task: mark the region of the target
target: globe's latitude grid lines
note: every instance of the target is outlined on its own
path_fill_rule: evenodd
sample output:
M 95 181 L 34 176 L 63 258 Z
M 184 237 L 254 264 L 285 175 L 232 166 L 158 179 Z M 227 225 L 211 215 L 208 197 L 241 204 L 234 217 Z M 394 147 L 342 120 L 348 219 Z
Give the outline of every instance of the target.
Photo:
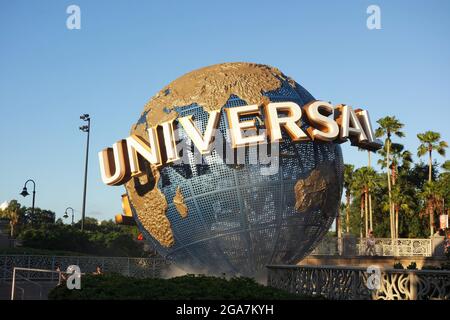
M 232 168 L 224 164 L 215 151 L 204 159 L 209 165 L 195 165 L 193 153 L 188 151 L 192 165 L 183 164 L 165 167 L 161 171 L 159 188 L 169 200 L 175 196 L 176 187 L 180 187 L 189 209 L 187 218 L 181 218 L 173 204 L 169 201 L 167 216 L 170 221 L 176 243 L 170 249 L 162 246 L 147 232 L 137 218 L 138 226 L 162 256 L 172 260 L 185 269 L 216 274 L 223 273 L 232 274 L 253 275 L 270 263 L 294 263 L 310 252 L 326 233 L 331 225 L 337 212 L 337 204 L 334 212 L 322 213 L 319 208 L 305 212 L 296 212 L 294 208 L 295 196 L 293 191 L 296 181 L 305 177 L 320 164 L 327 164 L 331 170 L 335 170 L 338 178 L 337 185 L 341 186 L 342 168 L 342 154 L 338 144 L 318 144 L 311 142 L 292 143 L 287 136 L 280 145 L 281 151 L 279 172 L 271 176 L 261 176 L 260 166 L 248 165 L 248 152 L 246 152 L 246 165 L 241 168 Z M 314 99 L 307 91 L 297 84 L 295 90 L 284 81 L 279 89 L 264 94 L 273 102 L 292 101 L 302 106 Z M 196 124 L 202 132 L 205 128 L 208 115 L 202 108 L 195 104 L 176 108 L 179 116 L 194 115 Z M 224 108 L 246 105 L 247 103 L 235 96 L 231 96 Z M 219 128 L 226 141 L 231 141 L 226 131 L 227 126 L 226 117 L 221 117 Z M 191 143 L 187 136 L 179 136 Z M 187 179 L 190 174 L 193 178 Z

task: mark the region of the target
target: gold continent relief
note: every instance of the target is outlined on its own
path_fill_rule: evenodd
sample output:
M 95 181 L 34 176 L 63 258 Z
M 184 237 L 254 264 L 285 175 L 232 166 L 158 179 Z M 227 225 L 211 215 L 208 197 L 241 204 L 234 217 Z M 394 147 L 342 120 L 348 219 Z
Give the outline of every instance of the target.
M 187 217 L 188 212 L 188 208 L 184 201 L 184 197 L 181 191 L 181 187 L 177 187 L 175 197 L 174 195 L 173 202 L 181 217 L 183 218 Z
M 249 63 L 225 63 L 206 67 L 190 72 L 177 79 L 158 92 L 145 106 L 142 115 L 146 117 L 146 123 L 139 123 L 132 127 L 131 133 L 139 136 L 148 141 L 146 133 L 146 127 L 151 127 L 177 118 L 178 114 L 173 107 L 187 106 L 195 103 L 207 111 L 220 110 L 227 102 L 232 94 L 237 96 L 248 104 L 260 104 L 267 103 L 269 98 L 262 94 L 281 88 L 282 81 L 286 81 L 295 89 L 295 81 L 283 74 L 279 69 L 265 65 Z M 139 208 L 136 213 L 144 228 L 164 247 L 172 247 L 175 242 L 170 222 L 166 215 L 168 205 L 167 200 L 163 193 L 158 189 L 159 169 L 152 166 L 152 173 L 155 180 L 154 187 L 143 195 L 139 195 L 136 191 L 135 179 L 132 179 L 125 185 L 133 207 Z M 173 201 L 180 215 L 184 218 L 189 214 L 181 191 L 178 187 Z M 302 208 L 312 201 L 304 201 L 298 206 Z M 148 177 L 140 177 L 139 181 Z
M 336 209 L 332 207 L 339 202 L 335 201 L 339 198 L 339 185 L 337 182 L 337 175 L 332 166 L 321 165 L 312 171 L 307 178 L 298 180 L 294 187 L 296 201 L 295 205 L 295 209 L 300 212 L 304 212 L 311 209 L 317 208 L 327 214 L 334 214 Z

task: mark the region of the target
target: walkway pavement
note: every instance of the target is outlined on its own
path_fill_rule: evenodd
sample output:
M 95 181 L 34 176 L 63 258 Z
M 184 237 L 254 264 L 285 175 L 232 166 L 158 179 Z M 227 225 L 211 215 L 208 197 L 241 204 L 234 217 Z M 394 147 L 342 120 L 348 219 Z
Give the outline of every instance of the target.
M 35 284 L 24 282 L 19 282 L 16 284 L 15 295 L 15 300 L 47 300 L 48 294 L 56 285 L 56 282 L 42 281 Z M 0 300 L 11 300 L 11 282 L 0 282 Z

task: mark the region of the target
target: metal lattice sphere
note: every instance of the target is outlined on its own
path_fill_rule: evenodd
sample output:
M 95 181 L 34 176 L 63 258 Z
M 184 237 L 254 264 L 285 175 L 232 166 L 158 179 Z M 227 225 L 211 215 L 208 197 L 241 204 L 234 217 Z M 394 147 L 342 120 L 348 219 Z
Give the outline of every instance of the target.
M 334 143 L 294 142 L 286 135 L 279 145 L 279 153 L 270 154 L 267 161 L 254 161 L 259 152 L 257 148 L 244 148 L 241 164 L 227 162 L 222 152 L 217 147 L 199 163 L 195 147 L 181 128 L 178 139 L 186 142 L 181 161 L 156 169 L 147 165 L 146 175 L 130 180 L 126 187 L 133 213 L 139 228 L 160 254 L 186 270 L 211 274 L 223 274 L 254 276 L 268 264 L 294 264 L 310 253 L 328 231 L 337 213 L 342 190 L 343 161 L 340 146 Z M 176 80 L 164 88 L 145 106 L 144 111 L 131 132 L 146 138 L 145 129 L 171 119 L 193 115 L 194 122 L 201 132 L 205 130 L 208 119 L 208 110 L 222 110 L 216 137 L 224 140 L 225 150 L 230 144 L 229 126 L 223 109 L 267 102 L 294 102 L 301 106 L 315 99 L 305 89 L 275 68 L 263 65 L 244 63 L 228 63 L 208 67 L 191 72 Z M 257 127 L 263 129 L 265 120 L 263 113 L 257 123 Z M 301 127 L 306 130 L 308 125 L 304 122 Z

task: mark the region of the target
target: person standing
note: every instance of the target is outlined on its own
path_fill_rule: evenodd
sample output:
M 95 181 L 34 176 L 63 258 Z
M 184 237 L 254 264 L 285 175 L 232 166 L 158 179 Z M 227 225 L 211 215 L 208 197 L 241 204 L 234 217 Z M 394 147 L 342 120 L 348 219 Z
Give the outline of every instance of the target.
M 369 230 L 368 236 L 366 240 L 366 247 L 365 254 L 368 255 L 372 255 L 370 256 L 376 255 L 375 246 L 375 238 L 372 230 Z
M 95 275 L 102 275 L 103 273 L 101 268 L 102 267 L 98 265 L 96 268 L 96 271 L 92 274 Z
M 446 236 L 444 246 L 444 251 L 447 256 L 450 256 L 450 230 L 448 230 Z

